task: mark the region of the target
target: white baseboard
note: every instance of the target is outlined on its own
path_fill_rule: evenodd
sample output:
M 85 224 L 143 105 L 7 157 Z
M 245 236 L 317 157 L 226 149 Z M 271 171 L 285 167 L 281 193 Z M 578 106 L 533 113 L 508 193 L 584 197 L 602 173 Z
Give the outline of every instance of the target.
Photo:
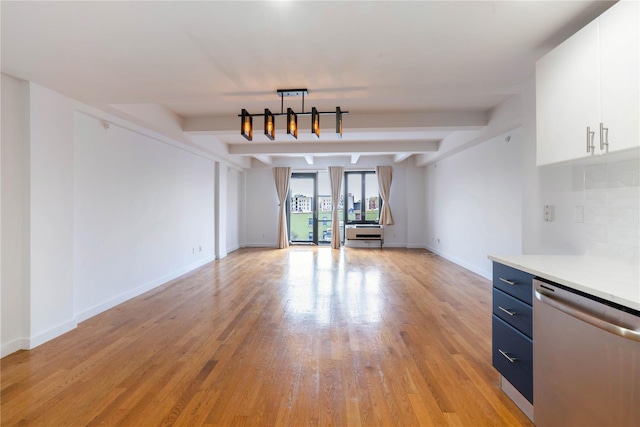
M 398 243 L 384 243 L 383 246 L 383 248 L 407 248 L 407 246 L 406 244 Z
M 19 338 L 3 344 L 0 351 L 0 358 L 8 355 L 20 350 L 25 350 L 29 348 L 29 340 L 26 338 Z
M 40 345 L 76 328 L 78 323 L 75 318 L 58 325 L 43 332 L 36 335 L 32 336 L 28 339 L 27 349 L 32 349 Z
M 464 268 L 485 278 L 492 281 L 492 272 L 483 269 L 474 265 L 470 264 L 455 257 L 440 251 L 426 244 L 424 248 L 436 254 L 441 257 L 446 259 Z
M 408 244 L 407 243 L 406 248 L 411 249 L 427 249 L 427 247 L 423 244 Z
M 208 257 L 149 282 L 109 300 L 82 311 L 76 314 L 76 321 L 79 323 L 120 304 L 179 277 L 208 263 L 213 261 L 216 257 Z
M 254 248 L 276 248 L 277 246 L 276 244 L 260 243 L 246 243 L 241 247 Z

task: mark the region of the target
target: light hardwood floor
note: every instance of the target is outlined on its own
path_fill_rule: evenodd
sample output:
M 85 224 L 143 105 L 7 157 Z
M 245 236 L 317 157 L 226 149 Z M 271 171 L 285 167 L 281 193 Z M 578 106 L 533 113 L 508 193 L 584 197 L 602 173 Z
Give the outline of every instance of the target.
M 412 426 L 452 425 L 457 426 L 529 426 L 533 425 L 499 389 L 496 371 L 491 367 L 491 282 L 423 250 L 292 247 L 288 249 L 243 249 L 81 323 L 77 329 L 33 350 L 14 353 L 1 360 L 1 425 L 76 426 L 92 425 L 155 426 L 171 425 Z

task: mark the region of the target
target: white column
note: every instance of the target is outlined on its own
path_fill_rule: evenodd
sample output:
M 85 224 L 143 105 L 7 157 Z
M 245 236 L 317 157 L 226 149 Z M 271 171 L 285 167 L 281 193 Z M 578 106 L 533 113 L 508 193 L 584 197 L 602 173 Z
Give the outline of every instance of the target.
M 224 163 L 216 162 L 215 167 L 215 205 L 214 209 L 215 213 L 215 250 L 217 259 L 221 259 L 227 256 L 227 234 L 226 230 L 227 224 L 227 188 L 228 166 Z

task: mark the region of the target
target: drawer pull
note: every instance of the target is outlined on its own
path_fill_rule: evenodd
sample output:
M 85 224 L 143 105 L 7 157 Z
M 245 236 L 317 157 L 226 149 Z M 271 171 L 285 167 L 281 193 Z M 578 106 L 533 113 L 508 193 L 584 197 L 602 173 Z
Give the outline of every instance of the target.
M 517 284 L 513 281 L 508 280 L 500 277 L 499 280 L 503 282 L 513 286 Z
M 499 352 L 510 362 L 514 364 L 517 359 L 509 356 L 507 353 L 500 349 L 499 348 Z
M 508 309 L 501 307 L 503 306 L 498 306 L 499 309 L 509 315 L 512 316 L 516 315 L 517 313 Z

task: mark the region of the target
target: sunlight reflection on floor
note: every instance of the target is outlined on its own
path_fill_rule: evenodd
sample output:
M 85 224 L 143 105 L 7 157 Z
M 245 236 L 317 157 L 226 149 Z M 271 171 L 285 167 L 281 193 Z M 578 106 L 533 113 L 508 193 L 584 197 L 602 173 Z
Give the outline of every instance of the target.
M 327 247 L 288 250 L 289 275 L 286 284 L 286 312 L 294 321 L 313 321 L 318 325 L 329 325 L 333 322 L 376 323 L 381 321 L 385 300 L 381 290 L 381 275 L 379 270 L 370 266 L 357 265 L 347 266 L 343 253 Z

